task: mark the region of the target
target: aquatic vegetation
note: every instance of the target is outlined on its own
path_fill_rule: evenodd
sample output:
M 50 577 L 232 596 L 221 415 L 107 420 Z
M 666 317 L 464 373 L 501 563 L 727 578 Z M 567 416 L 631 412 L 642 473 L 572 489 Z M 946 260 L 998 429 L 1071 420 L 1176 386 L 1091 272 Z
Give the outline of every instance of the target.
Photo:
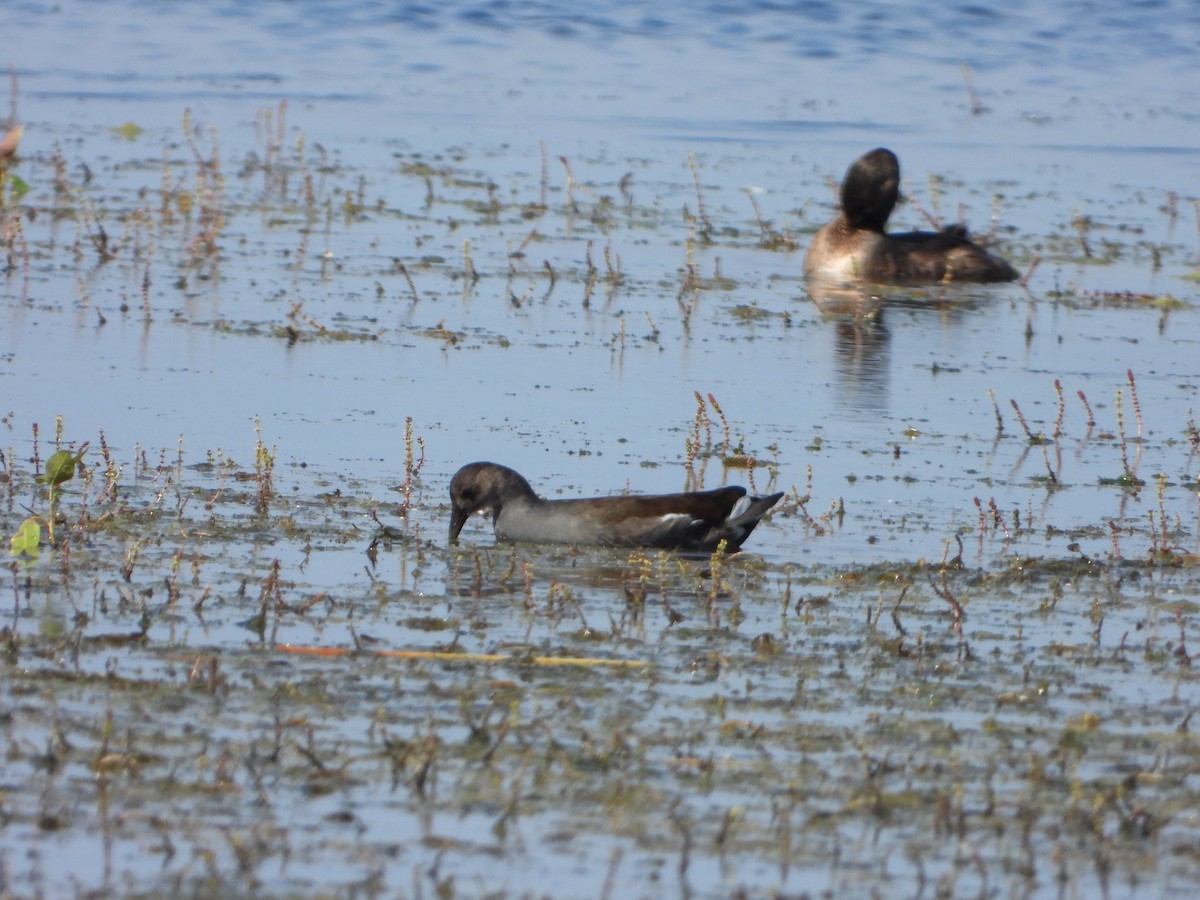
M 1053 849 L 1085 880 L 1083 866 L 1149 874 L 1151 847 L 1173 861 L 1196 837 L 1183 811 L 1196 801 L 1185 778 L 1195 754 L 1186 726 L 1196 611 L 1174 599 L 1195 590 L 1195 555 L 1179 552 L 1169 483 L 1160 477 L 1140 550 L 1061 557 L 1014 551 L 1034 534 L 1024 516 L 976 498 L 978 546 L 1001 542 L 993 563 L 970 566 L 962 539 L 947 541 L 940 561 L 828 566 L 718 551 L 698 560 L 659 551 L 622 553 L 534 547 L 441 549 L 422 539 L 446 514 L 421 488 L 425 446 L 407 420 L 400 524 L 379 527 L 373 497 L 357 494 L 348 475 L 322 500 L 280 496 L 275 458 L 256 428 L 254 467 L 246 472 L 219 453 L 199 466 L 138 458 L 121 464 L 104 438 L 105 466 L 136 473 L 125 489 L 68 510 L 50 569 L 30 583 L 19 605 L 46 604 L 37 629 L 25 614 L 9 620 L 4 641 L 15 698 L 52 683 L 53 705 L 19 703 L 8 726 L 18 738 L 5 764 L 11 782 L 9 813 L 47 833 L 69 833 L 104 823 L 104 809 L 140 808 L 155 816 L 150 826 L 123 825 L 118 833 L 226 855 L 229 821 L 250 855 L 221 877 L 259 885 L 265 867 L 295 847 L 328 859 L 338 820 L 375 835 L 370 804 L 456 819 L 463 838 L 444 848 L 446 871 L 462 872 L 546 828 L 623 849 L 619 870 L 644 858 L 703 866 L 718 858 L 745 878 L 763 858 L 791 877 L 826 878 L 825 847 L 848 843 L 865 826 L 925 868 L 964 885 L 993 877 L 1008 857 L 1022 860 L 1021 884 L 1054 877 Z M 735 439 L 727 410 L 698 392 L 688 440 L 705 449 L 694 461 L 720 460 Z M 65 803 L 81 790 L 53 775 L 91 771 L 97 806 Z M 943 846 L 947 835 L 978 847 L 980 863 L 962 870 Z M 269 812 L 282 800 L 321 815 L 283 825 Z M 387 841 L 429 840 L 441 832 L 415 824 Z M 12 466 L 13 489 L 29 491 L 36 474 Z M 269 786 L 275 801 L 263 809 L 247 802 Z M 169 857 L 166 869 L 190 885 L 196 882 Z M 67 457 L 45 471 L 65 484 Z M 274 516 L 246 532 L 267 501 Z M 1126 522 L 1118 537 L 1132 541 L 1140 527 Z M 444 598 L 422 587 L 444 582 Z
M 285 103 L 259 109 L 243 133 L 184 120 L 86 166 L 73 143 L 21 164 L 31 192 L 3 195 L 11 305 L 57 331 L 50 347 L 118 347 L 84 379 L 105 428 L 60 421 L 48 459 L 28 423 L 5 417 L 3 532 L 9 537 L 10 611 L 0 635 L 10 692 L 5 803 L 9 865 L 49 885 L 48 861 L 23 851 L 46 840 L 101 841 L 130 892 L 526 894 L 525 868 L 577 866 L 618 893 L 813 891 L 1034 892 L 1047 884 L 1162 883 L 1195 876 L 1190 705 L 1196 643 L 1195 436 L 1184 380 L 1113 352 L 1089 372 L 1059 370 L 1038 342 L 1094 340 L 1089 315 L 1114 315 L 1114 332 L 1168 330 L 1194 306 L 1087 293 L 1095 271 L 1155 265 L 1140 236 L 1086 210 L 1062 210 L 1054 235 L 1003 233 L 1029 271 L 1010 294 L 956 294 L 937 288 L 881 296 L 870 320 L 818 315 L 799 290 L 793 253 L 812 229 L 803 210 L 780 213 L 777 185 L 761 193 L 736 186 L 721 155 L 693 150 L 660 165 L 553 149 L 389 146 L 385 162 L 357 163 L 343 144 L 297 132 Z M 448 474 L 471 443 L 503 443 L 546 460 L 550 491 L 585 494 L 600 477 L 685 491 L 735 481 L 786 494 L 749 553 L 682 554 L 535 546 L 444 546 Z M 123 409 L 170 395 L 165 438 L 132 433 Z M 989 183 L 974 190 L 1005 220 L 1031 202 Z M 931 174 L 918 214 L 939 219 L 953 177 Z M 806 182 L 787 202 L 807 205 L 820 188 Z M 61 378 L 37 402 L 68 403 Z M 103 872 L 77 875 L 88 889 L 104 884 Z
M 10 551 L 13 556 L 27 556 L 32 558 L 36 556 L 40 545 L 41 529 L 41 521 L 36 517 L 29 517 L 23 521 L 10 538 Z

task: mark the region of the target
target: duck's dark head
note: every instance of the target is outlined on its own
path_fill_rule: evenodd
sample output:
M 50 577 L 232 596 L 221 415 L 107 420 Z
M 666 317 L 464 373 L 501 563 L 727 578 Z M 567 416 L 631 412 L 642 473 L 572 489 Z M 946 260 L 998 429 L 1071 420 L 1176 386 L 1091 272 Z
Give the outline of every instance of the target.
M 877 232 L 882 232 L 898 200 L 900 176 L 899 164 L 896 155 L 886 148 L 877 148 L 858 158 L 848 169 L 841 185 L 840 198 L 843 215 L 854 228 Z
M 536 498 L 536 494 L 526 480 L 517 472 L 505 466 L 488 462 L 476 462 L 462 467 L 453 477 L 450 484 L 451 512 L 449 539 L 451 544 L 456 543 L 460 531 L 472 513 L 481 510 L 491 510 L 494 521 L 505 502 L 521 498 Z

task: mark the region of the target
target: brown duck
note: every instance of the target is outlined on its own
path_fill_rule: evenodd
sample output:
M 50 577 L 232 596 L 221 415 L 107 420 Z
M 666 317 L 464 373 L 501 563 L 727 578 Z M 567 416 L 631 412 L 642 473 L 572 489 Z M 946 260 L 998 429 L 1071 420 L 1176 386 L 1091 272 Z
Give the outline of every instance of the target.
M 812 240 L 803 263 L 805 277 L 840 283 L 912 284 L 947 282 L 1006 282 L 1019 277 L 1011 265 L 972 242 L 964 225 L 954 225 L 937 232 L 884 233 L 885 225 L 899 198 L 900 171 L 897 156 L 886 148 L 876 148 L 857 159 L 847 171 L 840 188 L 841 211 L 835 219 L 821 228 Z

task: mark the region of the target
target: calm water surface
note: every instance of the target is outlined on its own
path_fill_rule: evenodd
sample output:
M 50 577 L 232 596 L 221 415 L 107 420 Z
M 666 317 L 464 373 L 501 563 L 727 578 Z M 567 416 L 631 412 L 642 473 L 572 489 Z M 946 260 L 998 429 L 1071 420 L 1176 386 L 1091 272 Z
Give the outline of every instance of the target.
M 956 533 L 977 530 L 979 505 L 993 500 L 1004 515 L 1023 517 L 1035 530 L 1004 546 L 967 539 L 969 563 L 988 567 L 1004 552 L 1103 555 L 1110 547 L 1103 530 L 1080 537 L 1079 528 L 1142 521 L 1159 502 L 1151 489 L 1133 497 L 1100 481 L 1122 475 L 1120 430 L 1133 439 L 1126 451 L 1146 481 L 1165 473 L 1184 547 L 1196 551 L 1196 461 L 1185 428 L 1200 400 L 1200 109 L 1194 92 L 1200 9 L 1193 3 L 972 3 L 920 9 L 902 3 L 23 3 L 6 10 L 4 56 L 19 80 L 13 107 L 26 128 L 16 173 L 32 188 L 23 202 L 42 211 L 22 225 L 32 251 L 28 287 L 18 264 L 5 273 L 0 348 L 3 446 L 29 457 L 32 422 L 46 438 L 62 415 L 69 441 L 95 441 L 101 429 L 120 455 L 176 453 L 182 435 L 185 462 L 219 451 L 244 462 L 253 457 L 255 416 L 279 452 L 281 488 L 301 499 L 330 486 L 395 504 L 406 416 L 423 439 L 426 463 L 413 522 L 441 542 L 446 525 L 444 490 L 458 465 L 483 457 L 520 468 L 546 494 L 681 489 L 697 394 L 713 394 L 727 415 L 735 440 L 803 494 L 811 478 L 814 515 L 843 502 L 847 518 L 821 534 L 779 517 L 756 532 L 753 548 L 773 564 L 869 564 L 941 556 Z M 1041 258 L 1026 287 L 897 292 L 867 321 L 821 313 L 798 279 L 807 236 L 832 214 L 833 186 L 859 152 L 886 144 L 899 154 L 914 201 L 898 209 L 893 228 L 925 226 L 921 210 L 984 232 L 997 225 L 1000 248 L 1022 271 Z M 227 211 L 216 267 L 190 266 L 185 236 L 155 247 L 147 264 L 125 256 L 100 265 L 75 220 L 54 221 L 55 157 L 93 221 L 119 241 L 137 207 L 154 213 L 163 181 L 186 186 L 197 164 L 180 126 L 186 107 L 199 153 L 218 143 Z M 284 114 L 287 160 L 302 160 L 318 194 L 318 221 L 305 224 L 300 164 L 286 190 L 268 186 L 260 169 L 271 129 Z M 362 583 L 361 557 L 320 554 L 306 573 L 318 586 Z M 595 896 L 610 858 L 606 848 L 579 851 L 571 894 Z M 1061 439 L 1050 450 L 1027 442 L 1010 401 L 1015 399 L 1035 432 L 1052 433 L 1065 398 Z M 548 872 L 505 869 L 504 887 L 535 891 Z M 709 281 L 708 289 L 678 303 L 688 265 Z M 588 291 L 588 260 L 603 274 L 612 266 L 623 276 Z M 765 890 L 779 869 L 738 873 L 743 882 Z M 387 804 L 362 813 L 369 828 L 386 828 Z M 453 593 L 441 572 L 422 586 L 432 597 Z M 471 524 L 466 541 L 491 543 L 486 522 Z M 744 478 L 709 466 L 707 485 Z M 769 247 L 759 240 L 764 223 L 787 241 Z M 711 220 L 709 243 L 698 240 L 696 216 Z M 313 876 L 300 862 L 289 873 L 298 885 Z M 304 338 L 292 346 L 281 330 L 297 326 Z M 317 336 L 314 322 L 350 340 Z M 462 278 L 467 254 L 480 279 Z
M 432 237 L 393 222 L 331 229 L 317 237 L 301 272 L 290 266 L 291 235 L 254 234 L 255 250 L 242 256 L 230 245 L 219 283 L 201 286 L 181 309 L 165 274 L 155 281 L 162 314 L 150 333 L 131 320 L 96 329 L 91 312 L 40 318 L 10 304 L 8 379 L 40 368 L 41 391 L 11 391 L 17 424 L 46 418 L 46 395 L 82 434 L 104 427 L 121 442 L 171 446 L 180 433 L 205 446 L 236 447 L 256 412 L 285 452 L 302 442 L 307 463 L 337 466 L 342 458 L 383 458 L 397 422 L 410 415 L 430 434 L 433 475 L 477 455 L 501 457 L 579 489 L 621 486 L 618 458 L 676 459 L 682 442 L 658 425 L 685 427 L 696 390 L 717 395 L 756 451 L 778 442 L 793 466 L 805 457 L 789 440 L 895 440 L 909 422 L 945 434 L 983 403 L 977 432 L 991 417 L 986 390 L 1033 404 L 1049 398 L 1055 374 L 1100 402 L 1109 400 L 1130 367 L 1143 379 L 1143 399 L 1172 404 L 1153 425 L 1179 430 L 1192 364 L 1187 326 L 1160 327 L 1156 312 L 1042 309 L 1041 296 L 1065 288 L 1187 295 L 1197 242 L 1188 185 L 1195 183 L 1197 114 L 1186 77 L 1197 39 L 1196 11 L 1186 4 L 965 6 L 912 18 L 901 5 L 660 5 L 390 4 L 141 5 L 69 4 L 21 6 L 10 61 L 19 75 L 27 179 L 36 187 L 55 145 L 72 165 L 111 170 L 91 201 L 123 185 L 156 186 L 163 144 L 186 163 L 178 126 L 184 106 L 203 130 L 216 127 L 229 170 L 261 145 L 260 111 L 288 99 L 289 145 L 299 133 L 363 175 L 366 195 L 401 210 L 415 207 L 424 185 L 394 172 L 397 155 L 435 160 L 458 147 L 467 168 L 519 201 L 537 200 L 543 164 L 561 200 L 564 156 L 587 191 L 612 195 L 627 172 L 634 200 L 660 212 L 674 230 L 663 243 L 619 218 L 609 231 L 562 235 L 546 254 L 556 269 L 580 268 L 588 239 L 619 254 L 630 283 L 605 308 L 582 312 L 559 290 L 554 303 L 514 310 L 498 277 L 487 278 L 469 303 L 372 306 L 370 267 L 421 256 Z M 918 201 L 986 230 L 993 214 L 1020 240 L 1009 251 L 1023 267 L 1053 236 L 1070 243 L 1074 217 L 1089 216 L 1124 251 L 1112 266 L 1043 262 L 1031 281 L 1032 298 L 1013 288 L 943 312 L 904 308 L 865 336 L 818 318 L 796 279 L 806 233 L 830 214 L 831 188 L 853 156 L 876 143 L 896 148 Z M 309 304 L 345 299 L 382 328 L 468 325 L 506 336 L 520 352 L 455 353 L 432 347 L 320 347 L 298 353 L 189 328 L 219 319 L 266 321 L 299 295 Z M 748 187 L 766 219 L 797 237 L 794 255 L 717 245 L 697 251 L 701 272 L 719 270 L 737 284 L 726 296 L 706 296 L 686 333 L 672 322 L 687 233 L 673 212 L 696 204 L 687 153 L 695 153 L 717 227 L 754 229 Z M 110 309 L 137 287 L 137 276 L 99 272 L 79 283 L 40 272 L 32 301 L 68 310 L 85 301 Z M 433 236 L 437 251 L 460 256 L 464 238 L 482 255 L 517 246 L 532 229 L 518 220 Z M 726 310 L 742 303 L 789 315 L 794 327 L 729 327 Z M 663 334 L 652 350 L 613 354 L 608 345 L 623 319 L 631 332 L 649 331 L 648 313 Z M 322 284 L 314 275 L 327 249 L 357 278 Z M 986 113 L 973 117 L 959 62 L 966 62 Z M 79 364 L 112 404 L 66 387 L 80 384 Z M 131 144 L 109 130 L 126 121 L 147 130 Z M 919 212 L 905 207 L 893 227 L 923 225 Z M 928 195 L 932 172 L 945 178 L 944 201 Z M 561 453 L 585 447 L 597 458 L 567 461 Z M 931 364 L 958 370 L 953 378 L 928 376 Z M 1172 190 L 1180 197 L 1174 219 L 1162 211 Z M 1151 245 L 1166 247 L 1161 268 L 1150 264 Z

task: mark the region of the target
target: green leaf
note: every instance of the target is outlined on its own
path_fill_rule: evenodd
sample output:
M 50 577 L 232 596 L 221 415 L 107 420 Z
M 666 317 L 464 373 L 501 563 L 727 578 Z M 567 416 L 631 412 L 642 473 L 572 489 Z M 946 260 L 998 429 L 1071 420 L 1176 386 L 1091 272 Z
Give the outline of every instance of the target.
M 18 176 L 11 173 L 7 175 L 7 179 L 10 184 L 14 198 L 19 199 L 29 192 L 30 188 L 26 182 Z
M 67 450 L 60 450 L 54 453 L 47 461 L 44 473 L 36 478 L 37 482 L 43 484 L 57 485 L 74 478 L 76 465 L 81 462 L 89 444 L 85 443 L 80 449 L 79 454 L 74 454 Z
M 19 527 L 10 539 L 10 549 L 13 556 L 19 556 L 23 554 L 33 558 L 37 555 L 40 542 L 41 530 L 40 521 L 35 517 L 28 517 Z

